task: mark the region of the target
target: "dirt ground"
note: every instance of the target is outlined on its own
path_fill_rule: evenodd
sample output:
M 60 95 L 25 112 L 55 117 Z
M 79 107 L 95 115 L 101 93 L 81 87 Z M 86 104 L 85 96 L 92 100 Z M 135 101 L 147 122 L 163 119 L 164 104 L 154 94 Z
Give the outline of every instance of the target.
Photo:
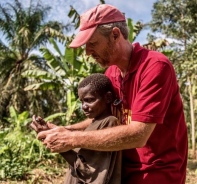
M 188 160 L 187 174 L 186 183 L 187 184 L 196 184 L 197 182 L 197 160 Z
M 40 169 L 35 169 L 32 174 L 31 180 L 27 181 L 0 181 L 0 184 L 63 184 L 64 178 L 64 173 L 66 173 L 66 169 L 61 169 L 61 171 L 58 175 L 56 174 L 55 173 L 55 178 L 53 173 L 47 173 Z M 197 184 L 197 160 L 188 160 L 187 174 L 186 183 L 184 184 Z

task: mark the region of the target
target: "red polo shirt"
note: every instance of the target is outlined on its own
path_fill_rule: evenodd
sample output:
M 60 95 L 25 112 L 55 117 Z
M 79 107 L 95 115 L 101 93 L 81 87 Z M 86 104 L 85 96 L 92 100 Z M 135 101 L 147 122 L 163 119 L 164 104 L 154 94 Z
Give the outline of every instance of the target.
M 130 61 L 131 63 L 129 72 L 122 80 L 119 69 L 115 66 L 111 66 L 107 69 L 106 74 L 112 82 L 117 96 L 123 100 L 124 117 L 126 118 L 126 124 L 132 123 L 132 120 L 147 123 L 155 123 L 157 124 L 146 145 L 142 148 L 131 149 L 123 151 L 123 184 L 185 184 L 187 157 L 187 130 L 184 117 L 182 100 L 181 99 L 174 69 L 169 59 L 159 52 L 147 50 L 136 43 Z M 118 117 L 120 118 L 120 114 L 116 112 Z

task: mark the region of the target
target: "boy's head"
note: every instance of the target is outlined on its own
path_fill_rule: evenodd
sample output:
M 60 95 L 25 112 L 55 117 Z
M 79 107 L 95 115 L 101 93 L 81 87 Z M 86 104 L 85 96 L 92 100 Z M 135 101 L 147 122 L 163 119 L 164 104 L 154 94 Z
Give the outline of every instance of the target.
M 113 86 L 112 86 L 111 82 L 108 77 L 103 74 L 97 73 L 96 73 L 87 77 L 79 83 L 78 90 L 79 99 L 81 100 L 82 104 L 82 108 L 86 116 L 90 118 L 96 118 L 107 115 L 111 114 L 110 104 L 113 102 L 114 98 Z

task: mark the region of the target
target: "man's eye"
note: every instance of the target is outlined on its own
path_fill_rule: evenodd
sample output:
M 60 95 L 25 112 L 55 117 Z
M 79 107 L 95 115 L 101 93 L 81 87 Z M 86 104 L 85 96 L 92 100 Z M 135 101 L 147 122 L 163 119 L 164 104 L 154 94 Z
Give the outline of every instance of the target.
M 90 43 L 90 46 L 94 47 L 96 44 L 96 42 L 92 42 L 94 43 Z

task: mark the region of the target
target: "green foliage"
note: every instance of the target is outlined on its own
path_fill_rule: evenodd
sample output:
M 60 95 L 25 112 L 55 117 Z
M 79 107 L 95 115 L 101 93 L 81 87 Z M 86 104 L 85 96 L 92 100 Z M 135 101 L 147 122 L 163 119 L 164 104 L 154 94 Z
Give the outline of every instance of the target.
M 0 137 L 1 141 L 0 144 L 0 179 L 16 178 L 19 179 L 23 178 L 29 171 L 31 169 L 45 157 L 47 156 L 47 152 L 39 141 L 34 137 L 36 136 L 34 132 L 30 131 L 29 126 L 28 126 L 30 121 L 29 116 L 29 112 L 25 111 L 20 114 L 19 115 L 11 105 L 9 112 L 10 112 L 10 116 L 7 120 L 10 124 L 10 126 L 6 128 L 2 128 L 0 132 Z
M 133 42 L 141 31 L 143 29 L 144 25 L 140 22 L 139 21 L 135 24 L 134 24 L 132 19 L 130 18 L 127 19 L 127 24 L 129 28 L 129 38 L 130 42 Z
M 186 1 L 179 0 L 175 1 L 169 0 L 160 0 L 155 3 L 154 2 L 154 7 L 152 13 L 152 18 L 151 25 L 153 32 L 158 31 L 170 37 L 177 39 L 183 38 L 183 37 L 187 40 L 188 40 L 194 35 L 192 34 L 196 32 L 196 11 L 197 7 L 196 0 L 184 0 Z
M 77 11 L 72 7 L 74 6 L 70 6 L 70 10 L 68 14 L 68 17 L 71 18 L 72 18 L 72 23 L 74 23 L 75 30 L 76 29 L 79 27 L 80 23 L 80 16 Z
M 40 108 L 34 103 L 38 103 L 34 100 L 36 99 L 42 98 L 38 93 L 30 94 L 23 91 L 24 86 L 31 83 L 31 81 L 21 77 L 21 73 L 26 70 L 34 68 L 36 64 L 36 66 L 45 67 L 43 60 L 40 56 L 32 53 L 32 51 L 36 51 L 42 45 L 48 44 L 48 39 L 52 37 L 56 39 L 69 41 L 69 39 L 63 34 L 63 30 L 66 30 L 70 25 L 65 26 L 60 23 L 56 21 L 46 21 L 46 18 L 51 8 L 47 6 L 43 6 L 39 1 L 30 1 L 29 7 L 24 7 L 22 3 L 17 0 L 13 0 L 13 3 L 0 3 L 0 31 L 3 36 L 0 40 L 0 72 L 1 80 L 0 87 L 1 91 L 0 98 L 0 119 L 5 122 L 0 122 L 2 124 L 6 123 L 2 118 L 8 116 L 8 110 L 10 106 L 14 106 L 19 112 L 24 112 L 22 111 L 29 110 L 33 114 L 37 109 L 43 113 L 44 100 L 42 103 L 42 108 Z M 49 93 L 45 92 L 44 96 L 49 95 Z M 48 106 L 47 108 L 48 112 L 49 110 Z
M 105 4 L 105 1 L 104 0 L 100 0 L 100 4 Z
M 2 128 L 0 131 L 0 140 L 1 138 L 0 147 L 0 180 L 14 179 L 21 180 L 25 180 L 27 181 L 30 177 L 33 168 L 41 167 L 45 170 L 49 170 L 49 166 L 53 159 L 60 164 L 65 162 L 59 154 L 50 153 L 48 150 L 46 150 L 42 143 L 36 139 L 36 133 L 29 128 L 29 124 L 32 120 L 28 118 L 30 114 L 26 111 L 19 114 L 11 105 L 9 112 L 10 112 L 10 116 L 7 121 L 10 123 L 10 127 Z M 52 172 L 57 172 L 54 167 Z

